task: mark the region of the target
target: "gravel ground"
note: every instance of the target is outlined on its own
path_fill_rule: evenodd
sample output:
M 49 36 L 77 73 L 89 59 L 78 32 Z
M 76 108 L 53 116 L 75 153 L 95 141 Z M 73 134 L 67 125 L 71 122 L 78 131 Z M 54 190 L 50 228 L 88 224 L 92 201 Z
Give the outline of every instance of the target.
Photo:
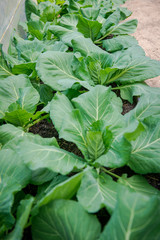
M 151 57 L 153 59 L 160 60 L 160 0 L 128 0 L 125 4 L 124 6 L 131 10 L 133 13 L 131 17 L 128 19 L 132 19 L 134 18 L 138 19 L 138 26 L 137 31 L 132 35 L 135 36 L 138 41 L 140 46 L 145 50 L 147 56 Z M 155 87 L 160 87 L 160 76 L 155 78 L 151 80 L 147 80 L 147 82 L 150 86 Z

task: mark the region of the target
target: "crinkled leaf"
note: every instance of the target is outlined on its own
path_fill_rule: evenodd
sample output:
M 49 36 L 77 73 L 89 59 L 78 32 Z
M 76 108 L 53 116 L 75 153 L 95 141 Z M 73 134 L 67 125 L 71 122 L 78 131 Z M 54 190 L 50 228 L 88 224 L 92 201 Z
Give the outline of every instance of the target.
M 91 240 L 89 239 L 95 240 L 99 237 L 100 231 L 100 224 L 96 217 L 88 214 L 84 210 L 80 205 L 80 204 L 74 201 L 68 200 L 54 200 L 47 205 L 41 208 L 39 214 L 33 218 L 32 228 L 33 240 L 40 240 L 45 238 L 47 240 L 55 238 L 56 239 L 62 239 L 66 240 L 71 239 L 84 240 Z

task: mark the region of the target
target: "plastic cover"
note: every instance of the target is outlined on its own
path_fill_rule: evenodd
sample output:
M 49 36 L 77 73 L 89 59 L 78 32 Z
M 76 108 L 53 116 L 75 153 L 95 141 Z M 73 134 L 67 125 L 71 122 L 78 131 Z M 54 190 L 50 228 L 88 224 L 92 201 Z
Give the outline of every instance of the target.
M 25 19 L 25 10 L 24 6 L 25 0 L 0 0 L 0 43 L 3 43 L 3 50 L 6 51 L 7 51 L 9 43 L 9 41 L 13 31 L 13 29 L 17 29 L 18 22 L 20 21 L 24 21 Z M 33 1 L 37 2 L 35 0 Z

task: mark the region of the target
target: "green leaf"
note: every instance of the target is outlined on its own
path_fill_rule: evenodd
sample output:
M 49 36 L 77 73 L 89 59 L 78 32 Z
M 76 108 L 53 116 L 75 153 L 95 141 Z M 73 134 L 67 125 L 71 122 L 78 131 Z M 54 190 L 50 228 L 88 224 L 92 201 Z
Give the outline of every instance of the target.
M 52 33 L 68 46 L 72 46 L 71 41 L 71 40 L 83 37 L 83 34 L 79 32 L 72 29 L 73 30 L 60 26 L 56 25 L 52 25 L 49 27 L 49 31 Z
M 80 9 L 81 13 L 85 19 L 86 18 L 92 20 L 96 20 L 99 14 L 100 10 L 97 6 L 96 8 L 92 6 L 93 7 L 88 7 L 82 8 Z
M 0 80 L 2 80 L 9 76 L 13 75 L 11 72 L 11 71 L 7 64 L 3 54 L 2 48 L 2 44 L 0 44 Z
M 106 51 L 111 52 L 119 51 L 125 49 L 126 49 L 133 46 L 133 45 L 137 45 L 138 43 L 138 42 L 133 36 L 125 35 L 123 36 L 119 35 L 121 36 L 116 36 L 110 39 L 104 40 L 103 43 L 103 48 L 107 49 L 106 50 Z
M 62 16 L 60 20 L 60 24 L 61 26 L 71 30 L 73 30 L 77 31 L 76 27 L 78 22 L 78 18 L 77 15 L 73 14 L 66 14 Z
M 90 38 L 79 37 L 79 38 L 74 39 L 70 42 L 72 42 L 72 45 L 74 52 L 79 52 L 83 55 L 81 56 L 86 56 L 91 54 L 92 52 L 97 53 L 104 53 L 104 49 L 103 51 L 100 47 L 96 46 Z
M 108 223 L 105 227 L 103 232 L 101 235 L 100 240 L 108 240 L 117 239 L 121 240 L 126 239 L 134 240 L 135 239 L 141 239 L 148 240 L 153 238 L 157 239 L 160 237 L 160 233 L 159 229 L 160 225 L 158 218 L 159 212 L 160 211 L 158 198 L 154 196 L 153 197 L 147 196 L 144 194 L 135 192 L 125 187 L 121 187 L 118 193 L 117 204 L 115 210 Z
M 35 39 L 31 41 L 29 40 L 20 39 L 20 37 L 17 41 L 16 46 L 16 48 L 21 58 L 23 58 L 25 61 L 30 62 L 35 62 L 39 56 L 42 51 L 44 50 L 45 46 L 43 42 L 38 40 L 39 39 Z
M 47 191 L 47 193 L 39 199 L 38 200 L 36 203 L 36 204 L 32 211 L 32 212 L 34 216 L 34 212 L 36 212 L 38 208 L 49 203 L 50 202 L 56 199 L 70 199 L 74 196 L 78 189 L 83 175 L 83 172 L 81 172 L 58 184 L 50 189 L 50 191 Z
M 39 15 L 38 7 L 34 1 L 30 0 L 26 0 L 25 3 L 25 11 L 27 20 L 29 21 L 30 19 L 31 14 L 33 13 L 37 15 Z
M 156 94 L 154 93 L 158 94 L 160 93 L 160 89 L 155 87 L 151 87 L 144 83 L 134 83 L 132 84 L 128 84 L 123 86 L 123 85 L 113 89 L 116 89 L 114 90 L 119 89 L 120 91 L 121 96 L 124 100 L 128 100 L 131 103 L 133 103 L 133 96 L 141 96 L 144 92 L 144 94 L 149 93 Z
M 57 42 L 52 43 L 52 41 L 49 41 L 50 45 L 49 43 L 46 47 L 45 45 L 45 50 L 43 51 L 56 51 L 65 52 L 69 49 L 68 48 L 64 43 L 60 41 L 55 41 Z
M 119 24 L 110 28 L 108 31 L 107 35 L 113 34 L 116 35 L 120 35 L 131 34 L 135 32 L 137 27 L 138 21 L 136 19 L 132 19 L 132 20 L 127 21 Z
M 23 236 L 23 232 L 24 228 L 27 223 L 31 209 L 34 199 L 31 195 L 27 200 L 27 198 L 21 201 L 17 211 L 17 219 L 15 227 L 13 231 L 7 235 L 6 240 L 21 240 Z
M 30 142 L 26 140 L 27 141 L 21 141 L 19 144 L 17 151 L 20 155 L 23 160 L 32 171 L 37 170 L 41 168 L 48 168 L 46 169 L 51 170 L 54 172 L 60 173 L 64 175 L 69 173 L 73 170 L 79 170 L 86 166 L 85 165 L 81 158 L 77 156 L 62 149 L 58 148 L 54 146 L 43 146 L 42 144 L 38 144 Z
M 144 177 L 139 175 L 135 175 L 129 178 L 128 179 L 125 175 L 123 176 L 122 174 L 122 177 L 118 179 L 118 183 L 122 184 L 129 187 L 135 191 L 136 192 L 142 193 L 147 195 L 151 197 L 154 195 L 157 195 L 160 199 L 160 191 L 157 189 L 151 186 Z
M 132 147 L 131 158 L 128 164 L 130 168 L 134 170 L 135 172 L 143 174 L 150 173 L 159 173 L 160 171 L 160 150 L 159 146 L 160 142 L 160 131 L 159 133 L 160 122 L 156 120 L 158 119 L 157 118 L 150 116 L 143 121 L 145 129 L 136 140 L 132 142 Z
M 30 75 L 35 69 L 36 63 L 34 62 L 28 62 L 26 63 L 21 63 L 17 65 L 14 65 L 13 69 L 12 67 L 12 73 L 19 75 L 17 74 L 23 74 Z
M 40 95 L 40 101 L 46 104 L 50 101 L 52 100 L 53 96 L 53 92 L 52 88 L 47 85 L 43 84 L 41 84 L 38 90 Z
M 0 127 L 0 143 L 5 146 L 3 147 L 6 149 L 11 149 L 15 150 L 17 148 L 17 144 L 18 146 L 20 140 L 24 140 L 26 139 L 31 142 L 38 144 L 42 144 L 44 146 L 54 146 L 59 147 L 59 146 L 55 138 L 54 137 L 50 138 L 43 138 L 39 135 L 36 135 L 31 133 L 27 133 L 23 131 L 20 127 L 18 128 L 10 124 L 5 124 L 1 126 Z
M 20 104 L 22 108 L 28 111 L 33 111 L 35 107 L 35 104 L 37 104 L 39 100 L 39 96 L 37 92 L 33 87 L 28 77 L 24 75 L 20 75 L 16 76 L 12 76 L 5 79 L 6 80 L 2 82 L 0 88 L 0 116 L 1 118 L 4 117 L 5 113 L 7 110 L 10 104 L 15 103 L 15 102 L 19 101 Z M 28 99 L 28 97 L 31 98 L 31 97 L 34 99 Z
M 32 228 L 33 240 L 40 240 L 45 238 L 47 240 L 55 238 L 56 239 L 62 239 L 66 240 L 70 239 L 83 240 L 91 240 L 89 239 L 95 240 L 99 237 L 100 231 L 100 225 L 96 217 L 88 214 L 84 210 L 77 202 L 69 200 L 56 200 L 41 208 L 39 214 L 33 219 Z
M 79 32 L 80 32 L 85 36 L 83 37 L 90 38 L 94 41 L 97 37 L 99 33 L 101 28 L 102 28 L 102 24 L 97 21 L 89 20 L 81 16 L 79 16 L 78 21 L 77 27 Z
M 16 126 L 19 126 L 24 127 L 26 123 L 28 123 L 30 119 L 32 116 L 32 114 L 27 112 L 26 110 L 22 109 L 19 109 L 15 110 L 11 112 L 6 112 L 4 117 L 3 119 L 8 122 Z
M 102 155 L 105 151 L 105 146 L 103 140 L 103 135 L 101 131 L 94 131 L 90 130 L 88 131 L 87 132 L 86 137 L 87 147 L 89 158 L 95 160 Z
M 1 204 L 0 211 L 0 226 L 4 225 L 9 228 L 13 225 L 14 221 L 14 218 L 11 212 L 11 208 L 14 200 L 14 194 L 22 189 L 28 183 L 31 176 L 31 172 L 30 171 L 15 152 L 9 149 L 5 149 L 0 151 L 0 166 L 1 164 L 0 173 L 0 200 Z
M 68 114 L 74 109 L 71 103 L 67 97 L 63 94 L 59 93 L 57 93 L 52 100 L 50 104 L 50 116 L 57 130 L 60 131 L 60 130 L 62 126 L 65 114 Z M 63 109 L 62 107 L 63 105 Z
M 59 91 L 69 89 L 74 83 L 78 82 L 84 87 L 89 89 L 90 87 L 89 83 L 83 79 L 81 79 L 77 78 L 73 72 L 72 68 L 73 54 L 71 53 L 66 53 L 55 51 L 56 52 L 48 51 L 40 56 L 38 60 L 36 68 L 38 73 L 38 75 L 42 80 L 45 83 L 54 89 Z
M 112 178 L 104 173 L 99 174 L 99 175 L 93 170 L 88 170 L 84 175 L 79 189 L 77 195 L 78 200 L 83 207 L 89 212 L 93 213 L 99 211 L 101 208 L 106 207 L 109 212 L 112 213 L 115 207 L 116 201 L 117 190 L 117 186 L 116 182 L 113 181 Z
M 44 32 L 44 24 L 43 22 L 39 20 L 34 20 L 36 21 L 29 21 L 27 24 L 29 33 L 34 36 L 39 40 L 43 40 Z
M 95 166 L 99 165 L 111 168 L 114 168 L 121 167 L 127 164 L 129 161 L 131 153 L 131 145 L 129 141 L 121 134 L 119 134 L 113 141 L 111 144 L 111 145 L 107 152 L 99 157 L 95 162 Z
M 153 99 L 153 94 L 149 93 L 147 95 L 147 93 L 142 95 L 139 100 L 138 103 L 135 108 L 126 114 L 125 117 L 126 121 L 130 122 L 135 119 L 142 121 L 146 118 L 150 116 L 159 118 L 160 116 L 160 105 L 159 92 L 157 95 L 155 91 L 154 97 Z
M 134 47 L 131 47 L 126 50 L 124 50 L 116 55 L 114 55 L 115 57 L 115 61 L 112 67 L 112 68 L 116 68 L 119 70 L 108 80 L 108 84 L 116 81 L 123 85 L 126 84 L 131 84 L 137 82 L 142 82 L 147 79 L 155 77 L 159 75 L 160 75 L 160 62 L 155 60 L 150 59 L 150 58 L 145 56 L 143 50 L 136 46 L 132 46 Z
M 114 110 L 116 110 L 117 114 L 120 115 L 119 113 L 122 111 L 122 103 L 120 99 L 114 94 L 116 93 L 111 92 L 111 89 L 103 86 L 98 85 L 88 92 L 82 95 L 81 95 L 77 98 L 73 99 L 72 101 L 75 106 L 75 107 L 79 109 L 84 120 L 83 120 L 86 125 L 87 126 L 91 125 L 95 122 L 99 120 L 101 120 L 105 121 L 106 126 L 110 125 L 110 124 L 114 125 L 114 121 L 117 122 L 117 119 L 114 119 L 111 117 L 113 113 L 114 115 Z

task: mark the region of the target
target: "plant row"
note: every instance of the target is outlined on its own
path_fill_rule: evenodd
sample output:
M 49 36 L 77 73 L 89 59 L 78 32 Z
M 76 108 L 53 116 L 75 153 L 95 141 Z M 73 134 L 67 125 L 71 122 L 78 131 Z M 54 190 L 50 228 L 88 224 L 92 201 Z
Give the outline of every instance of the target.
M 61 0 L 53 1 L 37 0 L 37 4 L 30 0 L 25 1 L 26 22 L 22 22 L 18 25 L 25 32 L 23 38 L 15 32 L 11 38 L 7 54 L 3 52 L 1 44 L 0 57 L 0 238 L 10 240 L 30 239 L 37 240 L 48 240 L 52 239 L 75 240 L 133 240 L 138 239 L 147 240 L 160 239 L 160 224 L 159 220 L 160 206 L 160 195 L 159 190 L 149 184 L 144 175 L 151 173 L 160 174 L 160 90 L 146 85 L 143 81 L 160 75 L 160 62 L 149 58 L 133 36 L 129 35 L 135 32 L 137 25 L 137 20 L 126 20 L 132 13 L 127 9 L 121 6 L 126 0 Z M 79 154 L 75 154 L 60 147 L 55 137 L 43 138 L 30 132 L 30 128 L 45 119 L 53 124 L 60 138 L 70 144 L 75 144 Z M 122 112 L 124 99 L 134 104 L 137 98 L 136 107 L 123 116 Z

